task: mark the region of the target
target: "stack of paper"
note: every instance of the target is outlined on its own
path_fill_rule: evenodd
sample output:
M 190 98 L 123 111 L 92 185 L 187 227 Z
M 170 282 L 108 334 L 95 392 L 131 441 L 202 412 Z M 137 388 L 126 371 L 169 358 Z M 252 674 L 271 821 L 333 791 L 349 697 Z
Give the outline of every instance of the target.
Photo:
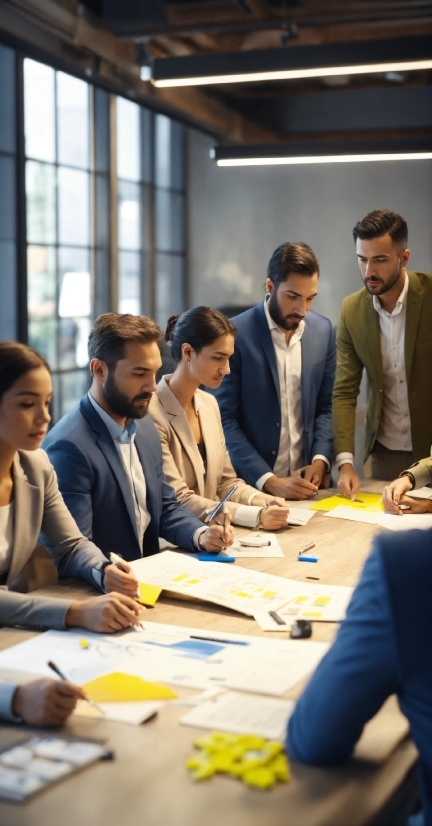
M 244 733 L 252 734 L 273 740 L 285 741 L 287 722 L 295 707 L 295 703 L 291 701 L 251 696 L 246 696 L 233 692 L 228 692 L 219 696 L 212 701 L 198 706 L 184 716 L 180 722 L 185 725 L 240 734 Z

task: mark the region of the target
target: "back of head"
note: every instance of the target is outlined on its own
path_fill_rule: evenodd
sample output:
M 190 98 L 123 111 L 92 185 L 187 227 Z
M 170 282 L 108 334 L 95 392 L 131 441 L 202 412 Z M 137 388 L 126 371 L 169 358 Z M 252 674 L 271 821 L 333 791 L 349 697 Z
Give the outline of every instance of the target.
M 403 217 L 398 214 L 386 209 L 377 209 L 368 214 L 355 225 L 353 231 L 354 243 L 358 239 L 365 240 L 369 240 L 383 236 L 387 234 L 392 238 L 394 244 L 398 249 L 403 250 L 407 248 L 408 240 L 408 230 L 407 223 Z
M 172 316 L 168 319 L 165 340 L 171 342 L 171 349 L 173 357 L 177 364 L 182 358 L 182 345 L 188 343 L 196 352 L 200 352 L 204 347 L 210 345 L 221 336 L 228 334 L 235 337 L 236 329 L 230 320 L 224 314 L 217 310 L 206 306 L 198 306 L 184 312 L 179 316 Z
M 88 349 L 89 359 L 97 358 L 103 361 L 111 368 L 115 367 L 116 362 L 124 357 L 125 346 L 129 341 L 139 342 L 145 344 L 155 342 L 159 344 L 162 338 L 162 332 L 158 325 L 151 319 L 145 316 L 138 316 L 130 314 L 112 313 L 101 314 L 96 320 L 88 340 Z
M 0 341 L 0 400 L 4 393 L 21 377 L 32 370 L 42 367 L 45 367 L 50 373 L 50 367 L 43 357 L 32 348 L 27 345 L 18 342 L 10 341 Z
M 290 274 L 295 274 L 307 276 L 319 275 L 319 265 L 315 255 L 309 245 L 303 242 L 286 242 L 278 247 L 274 252 L 269 262 L 267 272 L 267 277 L 277 286 L 286 280 Z

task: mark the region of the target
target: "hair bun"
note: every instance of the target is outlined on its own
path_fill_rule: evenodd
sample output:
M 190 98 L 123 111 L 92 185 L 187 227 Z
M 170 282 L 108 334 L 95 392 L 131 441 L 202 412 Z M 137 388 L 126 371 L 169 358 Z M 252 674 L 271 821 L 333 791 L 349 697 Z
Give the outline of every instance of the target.
M 165 340 L 168 342 L 172 340 L 175 326 L 180 315 L 173 315 L 168 318 L 165 335 Z

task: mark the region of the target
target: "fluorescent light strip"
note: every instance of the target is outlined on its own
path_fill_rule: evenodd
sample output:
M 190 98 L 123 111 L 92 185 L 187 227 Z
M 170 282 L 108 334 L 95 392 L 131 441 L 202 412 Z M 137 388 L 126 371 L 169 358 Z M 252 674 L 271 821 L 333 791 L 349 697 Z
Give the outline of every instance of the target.
M 173 87 L 248 82 L 267 80 L 278 80 L 347 75 L 355 75 L 371 73 L 410 71 L 432 68 L 432 59 L 405 61 L 347 66 L 331 67 L 321 67 L 306 69 L 295 69 L 219 75 L 198 77 L 163 79 L 155 79 L 151 82 L 157 87 Z
M 395 153 L 365 154 L 322 156 L 276 157 L 225 159 L 217 160 L 217 165 L 222 167 L 245 166 L 274 165 L 319 164 L 326 163 L 354 163 L 380 161 L 411 160 L 419 160 L 432 159 L 432 152 L 414 152 L 412 153 Z

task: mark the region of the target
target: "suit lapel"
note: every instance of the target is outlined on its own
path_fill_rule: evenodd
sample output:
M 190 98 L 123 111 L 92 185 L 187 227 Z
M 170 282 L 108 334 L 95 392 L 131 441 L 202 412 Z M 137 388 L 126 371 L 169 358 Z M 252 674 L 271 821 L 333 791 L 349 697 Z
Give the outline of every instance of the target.
M 308 319 L 306 315 L 305 326 L 300 342 L 301 350 L 301 386 L 302 408 L 303 422 L 308 422 L 308 410 L 311 393 L 310 383 L 313 363 L 317 360 L 314 356 L 316 353 L 316 344 L 314 347 L 313 334 L 308 323 Z
M 405 353 L 405 368 L 407 385 L 409 385 L 410 374 L 417 335 L 418 326 L 420 318 L 422 306 L 422 299 L 420 283 L 414 272 L 408 272 L 409 286 L 407 298 L 405 334 L 405 341 L 404 345 Z
M 113 439 L 107 429 L 101 418 L 90 402 L 87 397 L 83 397 L 80 406 L 82 411 L 96 435 L 95 441 L 105 458 L 121 491 L 138 543 L 140 544 L 136 522 L 136 517 L 130 484 L 122 461 Z
M 207 470 L 205 478 L 203 472 L 203 463 L 197 448 L 196 449 L 201 461 L 201 475 L 197 476 L 199 492 L 200 496 L 206 496 L 205 489 L 210 490 L 217 490 L 218 486 L 218 472 L 220 464 L 220 455 L 219 444 L 215 447 L 215 439 L 218 432 L 215 426 L 214 417 L 211 410 L 209 410 L 205 399 L 201 398 L 207 394 L 201 394 L 200 401 L 200 406 L 198 414 L 206 452 L 207 462 Z
M 258 304 L 255 309 L 254 318 L 255 328 L 260 342 L 269 365 L 277 394 L 279 406 L 281 405 L 279 377 L 278 375 L 276 359 L 273 343 L 266 317 L 263 304 Z
M 204 496 L 205 481 L 204 480 L 204 468 L 201 456 L 196 444 L 184 410 L 170 389 L 166 380 L 167 378 L 169 382 L 170 374 L 162 379 L 158 386 L 158 397 L 168 419 L 169 423 L 182 445 L 189 459 L 193 466 L 198 486 L 199 495 Z M 206 443 L 206 439 L 202 424 L 202 420 L 200 417 L 200 422 L 204 440 Z M 207 433 L 207 441 L 212 438 Z
M 43 509 L 43 492 L 29 482 L 21 466 L 18 453 L 15 455 L 13 468 L 14 482 L 14 506 L 13 537 L 11 563 L 7 579 L 8 585 L 14 581 L 26 563 L 37 544 L 39 531 L 32 536 L 30 532 L 33 525 L 41 525 Z

